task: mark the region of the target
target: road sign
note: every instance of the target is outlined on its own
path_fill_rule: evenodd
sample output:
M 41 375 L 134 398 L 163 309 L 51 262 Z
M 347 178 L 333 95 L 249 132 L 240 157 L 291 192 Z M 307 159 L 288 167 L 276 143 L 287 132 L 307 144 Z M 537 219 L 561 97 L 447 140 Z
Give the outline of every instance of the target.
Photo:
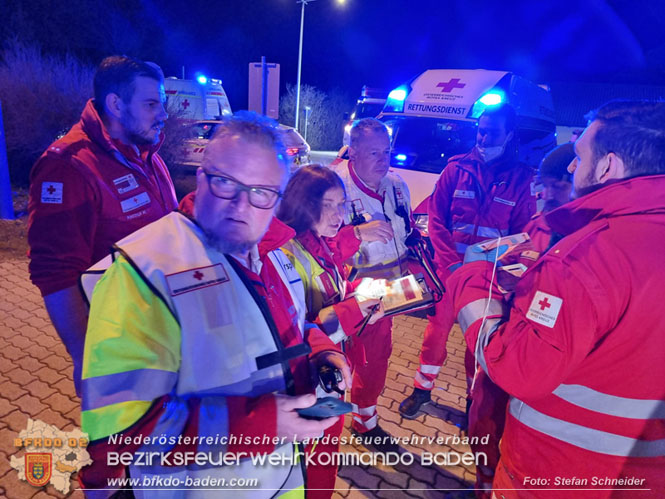
M 280 65 L 273 63 L 266 63 L 263 56 L 261 62 L 249 64 L 249 79 L 248 110 L 263 114 L 277 120 L 279 116 L 279 89 Z

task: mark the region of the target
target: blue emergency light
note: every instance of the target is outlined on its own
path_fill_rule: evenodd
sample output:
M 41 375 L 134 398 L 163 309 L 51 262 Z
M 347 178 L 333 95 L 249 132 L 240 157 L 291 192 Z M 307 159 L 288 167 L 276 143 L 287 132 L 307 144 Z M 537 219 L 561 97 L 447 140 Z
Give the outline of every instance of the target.
M 405 154 L 397 154 L 395 157 L 396 160 L 401 162 L 406 161 L 407 157 Z
M 504 97 L 500 94 L 495 92 L 491 92 L 487 93 L 480 98 L 479 101 L 487 106 L 492 106 L 500 104 Z
M 500 105 L 504 100 L 505 95 L 502 91 L 497 89 L 494 89 L 488 92 L 487 92 L 480 97 L 475 103 L 472 109 L 471 116 L 473 118 L 477 118 L 489 107 Z
M 208 80 L 206 76 L 204 75 L 198 75 L 196 78 L 197 82 L 202 85 L 204 85 L 206 84 Z
M 407 95 L 407 91 L 406 87 L 398 87 L 390 92 L 386 101 L 385 110 L 390 111 L 399 112 L 403 112 L 404 108 L 404 102 Z

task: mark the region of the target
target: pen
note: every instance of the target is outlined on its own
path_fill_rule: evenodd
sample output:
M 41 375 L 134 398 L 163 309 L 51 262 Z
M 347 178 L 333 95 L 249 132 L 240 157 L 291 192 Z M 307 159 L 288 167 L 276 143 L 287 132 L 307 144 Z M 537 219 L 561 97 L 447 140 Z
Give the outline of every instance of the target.
M 360 336 L 369 322 L 369 321 L 374 313 L 378 310 L 381 304 L 383 297 L 384 296 L 381 296 L 378 303 L 371 308 L 368 314 L 361 323 L 360 328 L 356 335 Z

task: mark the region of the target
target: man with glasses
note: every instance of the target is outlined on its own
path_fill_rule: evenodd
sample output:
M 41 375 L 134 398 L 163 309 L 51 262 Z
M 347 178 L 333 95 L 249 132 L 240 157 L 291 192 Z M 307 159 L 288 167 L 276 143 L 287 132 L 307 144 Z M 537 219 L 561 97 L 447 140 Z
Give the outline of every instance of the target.
M 252 497 L 274 496 L 275 492 L 304 488 L 303 459 L 296 460 L 296 439 L 315 438 L 338 419 L 309 420 L 301 418 L 295 410 L 315 403 L 310 373 L 325 364 L 341 370 L 348 384 L 350 373 L 343 356 L 322 331 L 305 322 L 302 282 L 284 254 L 278 248 L 295 235 L 291 229 L 272 217 L 288 177 L 288 160 L 275 123 L 252 114 L 223 122 L 208 146 L 198 173 L 192 219 L 177 211 L 115 244 L 115 259 L 93 292 L 84 359 L 82 426 L 93 442 L 88 449 L 95 463 L 82 474 L 85 487 L 108 487 L 108 478 L 129 475 L 142 484 L 154 484 L 156 478 L 167 476 L 183 480 L 209 477 L 217 479 L 258 479 L 258 490 L 251 491 Z M 275 454 L 281 465 L 254 466 L 251 460 L 236 453 Z M 180 457 L 186 452 L 203 453 L 195 468 L 180 461 L 163 461 L 162 456 Z M 113 452 L 130 452 L 133 461 L 128 464 L 112 460 Z M 150 463 L 137 460 L 150 451 L 161 457 Z M 117 434 L 133 435 L 132 444 L 116 439 Z M 220 463 L 219 452 L 231 457 Z

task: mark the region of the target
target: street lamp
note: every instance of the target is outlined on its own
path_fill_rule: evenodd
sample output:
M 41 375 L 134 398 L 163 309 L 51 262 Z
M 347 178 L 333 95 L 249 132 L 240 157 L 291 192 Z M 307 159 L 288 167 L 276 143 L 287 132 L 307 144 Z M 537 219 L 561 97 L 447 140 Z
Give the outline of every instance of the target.
M 301 79 L 302 54 L 303 46 L 304 17 L 305 7 L 308 3 L 315 1 L 316 0 L 297 0 L 296 3 L 301 4 L 301 18 L 300 27 L 299 50 L 298 60 L 297 79 L 296 107 L 295 114 L 295 129 L 298 130 L 299 120 L 300 97 Z M 346 0 L 337 0 L 337 4 L 344 4 Z

